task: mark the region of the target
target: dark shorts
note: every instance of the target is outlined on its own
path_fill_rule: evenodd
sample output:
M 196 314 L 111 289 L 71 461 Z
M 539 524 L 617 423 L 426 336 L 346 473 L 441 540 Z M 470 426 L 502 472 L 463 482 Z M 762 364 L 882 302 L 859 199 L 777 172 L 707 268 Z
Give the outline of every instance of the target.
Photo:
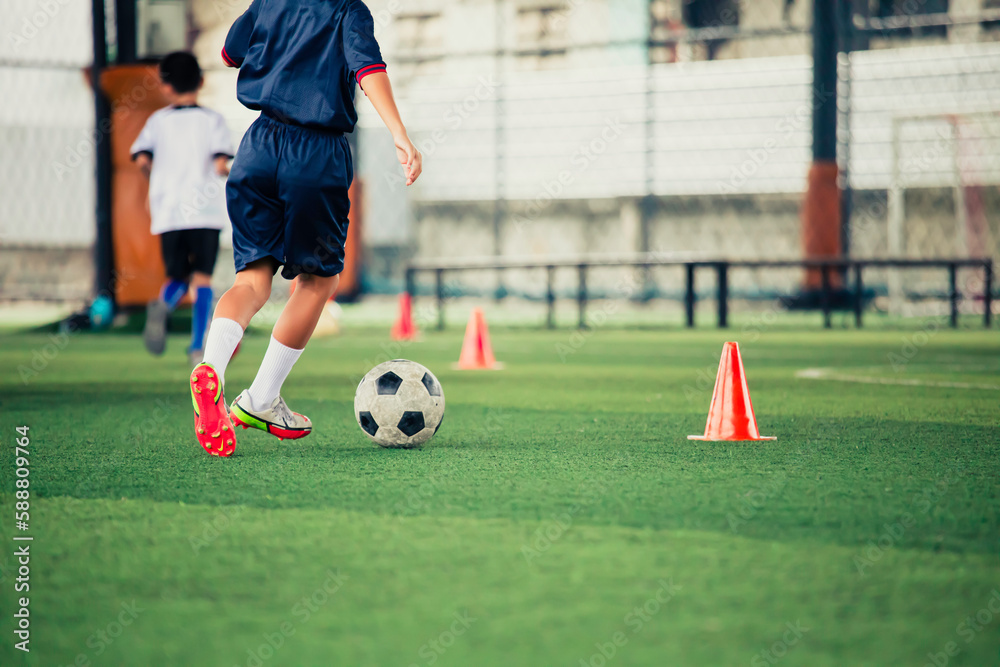
M 251 262 L 270 257 L 283 266 L 282 274 L 287 280 L 304 273 L 328 278 L 342 272 L 350 206 L 348 190 L 353 178 L 353 163 L 347 139 L 341 134 L 327 133 L 281 122 L 261 115 L 251 126 L 243 137 L 227 183 L 227 206 L 232 225 L 235 266 L 237 272 L 244 270 Z
M 193 272 L 197 272 L 212 275 L 218 255 L 220 231 L 215 229 L 186 229 L 166 232 L 160 235 L 161 251 L 167 274 L 170 279 L 187 282 Z

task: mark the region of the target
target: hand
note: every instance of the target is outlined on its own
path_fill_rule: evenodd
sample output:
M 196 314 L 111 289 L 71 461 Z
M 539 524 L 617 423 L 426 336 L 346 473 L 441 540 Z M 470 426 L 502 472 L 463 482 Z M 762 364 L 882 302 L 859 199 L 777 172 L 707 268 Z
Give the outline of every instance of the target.
M 148 154 L 144 153 L 140 153 L 135 159 L 136 164 L 140 170 L 145 176 L 149 177 L 151 170 L 152 161 Z
M 216 172 L 220 177 L 227 177 L 230 172 L 228 164 L 229 158 L 224 156 L 220 156 L 214 159 L 214 163 Z
M 422 171 L 422 156 L 405 133 L 394 135 L 394 141 L 397 151 L 397 156 L 401 165 L 403 166 L 406 177 L 406 186 L 412 185 L 420 175 Z

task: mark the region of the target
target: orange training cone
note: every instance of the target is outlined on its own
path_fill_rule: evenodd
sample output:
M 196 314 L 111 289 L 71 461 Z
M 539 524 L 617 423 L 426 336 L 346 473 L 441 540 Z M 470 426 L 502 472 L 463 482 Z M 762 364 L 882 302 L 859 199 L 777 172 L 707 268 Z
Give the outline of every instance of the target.
M 701 436 L 687 436 L 692 440 L 725 441 L 772 440 L 776 437 L 764 437 L 760 435 L 754 413 L 738 346 L 736 342 L 725 342 L 706 426 L 705 434 Z
M 393 340 L 414 340 L 417 336 L 418 332 L 412 318 L 412 304 L 411 295 L 407 292 L 400 294 L 399 305 L 399 316 L 391 330 L 391 336 Z
M 462 369 L 498 369 L 501 365 L 497 363 L 492 350 L 487 324 L 483 312 L 479 307 L 472 310 L 466 330 L 459 362 L 455 368 Z

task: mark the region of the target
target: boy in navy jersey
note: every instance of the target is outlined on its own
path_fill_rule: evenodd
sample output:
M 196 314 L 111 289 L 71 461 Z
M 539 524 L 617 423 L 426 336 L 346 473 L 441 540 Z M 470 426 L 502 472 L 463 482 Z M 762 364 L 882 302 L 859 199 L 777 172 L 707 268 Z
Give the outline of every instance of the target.
M 237 280 L 217 305 L 202 364 L 196 366 L 190 378 L 197 440 L 210 455 L 229 456 L 235 448 L 234 424 L 261 429 L 283 439 L 301 438 L 311 432 L 311 420 L 290 410 L 278 392 L 315 329 L 323 308 L 336 290 L 343 267 L 349 205 L 348 190 L 353 177 L 351 153 L 345 136 L 357 123 L 353 92 L 359 83 L 392 134 L 408 186 L 421 174 L 421 156 L 407 135 L 395 103 L 374 31 L 372 14 L 361 0 L 253 0 L 248 10 L 231 27 L 221 54 L 227 65 L 239 68 L 237 97 L 246 107 L 262 112 L 242 140 L 227 186 L 228 211 L 232 224 Z M 273 330 L 269 346 L 253 384 L 233 401 L 230 415 L 222 393 L 226 367 L 249 322 L 269 298 L 273 274 L 281 267 L 283 278 L 299 281 Z
M 211 312 L 213 297 L 211 279 L 218 253 L 220 232 L 228 222 L 225 199 L 221 195 L 229 161 L 233 156 L 231 135 L 223 117 L 216 112 L 198 105 L 198 93 L 203 81 L 202 72 L 196 58 L 188 52 L 174 52 L 164 57 L 159 66 L 163 92 L 170 105 L 152 114 L 131 147 L 132 158 L 150 179 L 149 200 L 152 233 L 159 236 L 168 281 L 162 288 L 159 298 L 148 305 L 144 339 L 147 349 L 154 355 L 162 355 L 166 345 L 167 323 L 170 313 L 191 289 L 194 297 L 192 335 L 188 353 L 191 364 L 202 360 L 205 334 Z

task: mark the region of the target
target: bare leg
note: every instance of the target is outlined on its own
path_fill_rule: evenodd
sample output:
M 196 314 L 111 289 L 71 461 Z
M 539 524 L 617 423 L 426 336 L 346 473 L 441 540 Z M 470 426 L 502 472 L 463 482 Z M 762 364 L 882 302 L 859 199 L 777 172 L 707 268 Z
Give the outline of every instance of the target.
M 283 310 L 271 334 L 281 344 L 291 348 L 300 350 L 304 348 L 314 332 L 323 310 L 339 285 L 339 275 L 330 277 L 321 277 L 303 274 L 298 277 L 298 285 Z
M 274 272 L 274 259 L 262 259 L 249 265 L 246 269 L 237 274 L 234 284 L 220 299 L 216 307 L 214 319 L 224 318 L 236 321 L 245 329 L 254 315 L 262 308 L 270 297 L 272 280 Z
M 196 289 L 200 287 L 211 287 L 211 275 L 199 272 L 193 272 L 190 277 L 189 284 L 190 289 Z

